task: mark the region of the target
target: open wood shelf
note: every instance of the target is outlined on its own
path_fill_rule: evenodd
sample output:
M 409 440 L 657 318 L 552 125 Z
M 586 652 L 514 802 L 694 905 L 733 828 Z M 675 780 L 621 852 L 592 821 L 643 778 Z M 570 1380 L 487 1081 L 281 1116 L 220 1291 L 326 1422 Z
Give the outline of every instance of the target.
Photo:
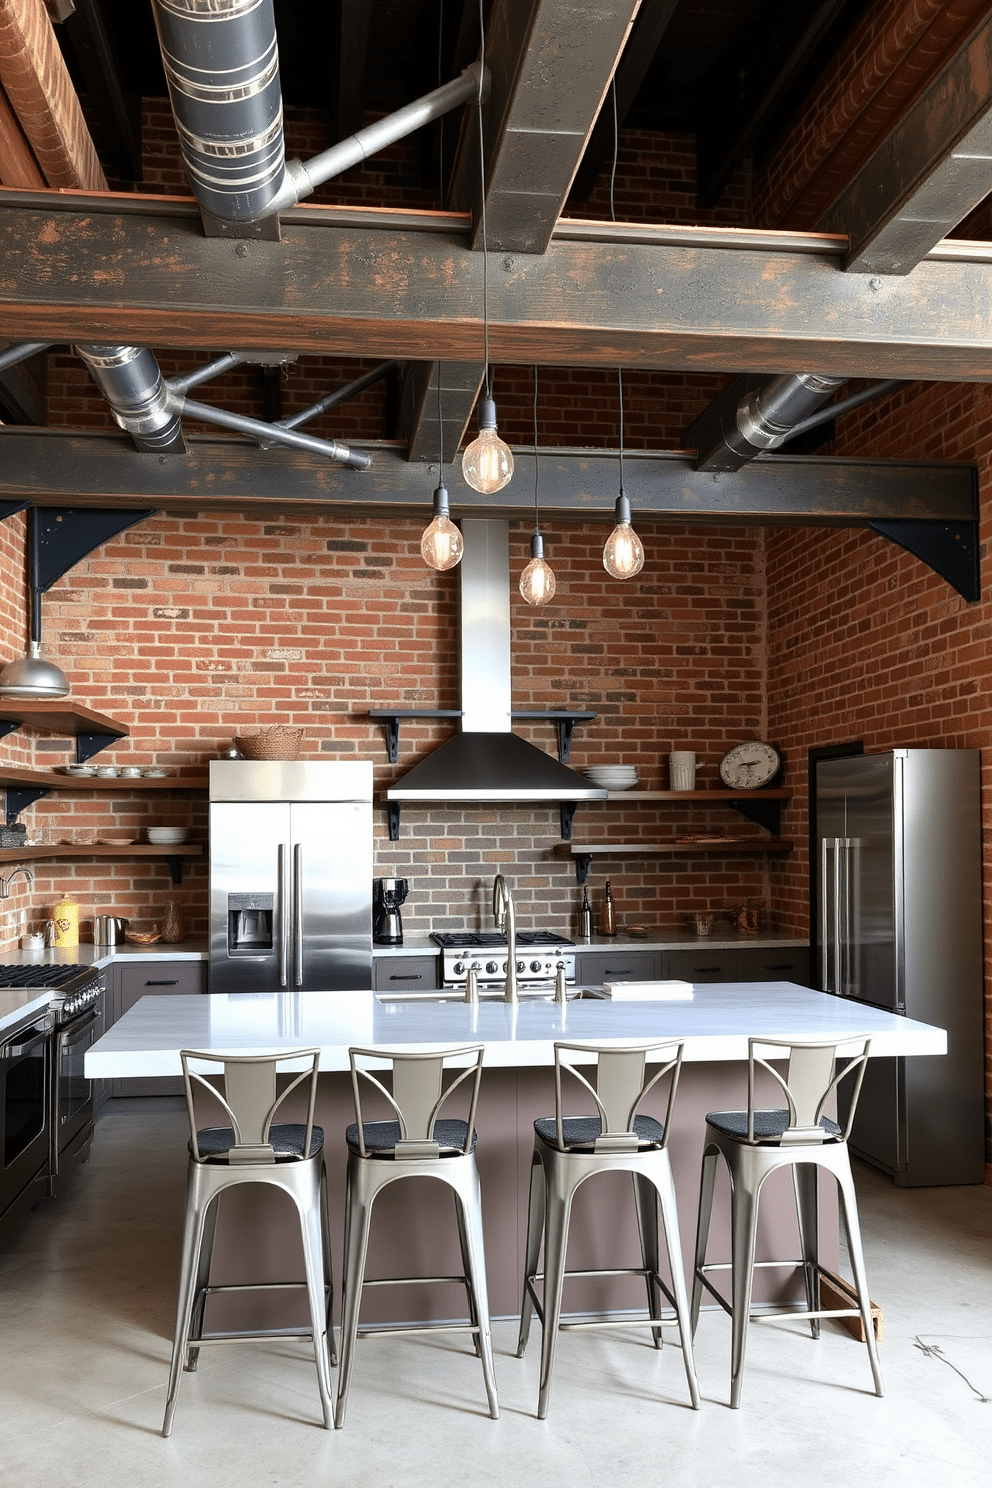
M 73 736 L 80 734 L 102 733 L 123 737 L 129 735 L 128 725 L 67 699 L 36 700 L 0 699 L 0 722 L 31 727 L 43 732 Z
M 14 863 L 20 865 L 30 861 L 88 858 L 109 858 L 152 857 L 168 860 L 172 881 L 177 884 L 182 883 L 182 859 L 203 856 L 204 843 L 187 843 L 172 845 L 139 844 L 121 845 L 95 843 L 89 844 L 80 843 L 30 846 L 0 849 L 0 864 Z
M 626 857 L 639 856 L 686 856 L 700 854 L 725 855 L 731 853 L 763 854 L 791 852 L 794 848 L 794 841 L 775 836 L 762 838 L 749 836 L 729 837 L 687 842 L 672 840 L 658 843 L 631 843 L 561 844 L 575 858 L 577 882 L 585 883 L 592 858 L 602 856 Z
M 118 789 L 145 791 L 160 791 L 186 789 L 204 791 L 208 788 L 208 777 L 204 774 L 184 776 L 171 774 L 164 777 L 127 777 L 101 778 L 97 776 L 81 777 L 51 771 L 0 763 L 0 787 L 29 785 L 43 787 L 49 790 L 95 790 L 102 791 Z

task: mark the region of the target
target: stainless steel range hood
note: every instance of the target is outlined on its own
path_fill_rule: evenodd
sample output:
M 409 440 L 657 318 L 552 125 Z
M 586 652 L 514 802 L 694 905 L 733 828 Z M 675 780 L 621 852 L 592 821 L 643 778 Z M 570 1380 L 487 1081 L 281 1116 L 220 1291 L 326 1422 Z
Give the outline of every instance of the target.
M 386 799 L 395 801 L 570 802 L 604 799 L 607 792 L 511 731 L 509 521 L 467 518 L 461 523 L 466 546 L 461 564 L 461 671 L 462 731 L 443 744 L 386 792 Z

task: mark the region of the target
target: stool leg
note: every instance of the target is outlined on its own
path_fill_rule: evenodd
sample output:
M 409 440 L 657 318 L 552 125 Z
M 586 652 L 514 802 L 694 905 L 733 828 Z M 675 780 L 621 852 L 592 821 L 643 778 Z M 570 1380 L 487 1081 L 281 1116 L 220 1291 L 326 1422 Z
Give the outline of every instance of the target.
M 853 1177 L 845 1147 L 843 1164 L 839 1164 L 835 1172 L 842 1199 L 851 1265 L 858 1297 L 876 1395 L 881 1397 L 884 1393 L 872 1318 Z
M 371 1200 L 366 1194 L 359 1163 L 363 1161 L 350 1153 L 346 1193 L 344 1251 L 341 1308 L 341 1341 L 337 1399 L 334 1426 L 341 1429 L 344 1423 L 353 1368 L 371 1215 Z
M 218 1193 L 209 1203 L 206 1211 L 204 1229 L 197 1268 L 195 1301 L 190 1330 L 190 1339 L 202 1339 L 206 1297 L 212 1260 L 212 1256 L 221 1197 Z M 184 1368 L 190 1373 L 196 1370 L 200 1349 L 189 1345 Z
M 300 1218 L 306 1281 L 311 1319 L 311 1329 L 324 1427 L 329 1430 L 332 1426 L 331 1384 L 327 1336 L 327 1308 L 325 1284 L 325 1243 L 320 1208 L 320 1179 L 314 1172 L 313 1191 L 310 1195 L 301 1195 L 293 1191 Z
M 533 1312 L 533 1300 L 527 1281 L 533 1281 L 538 1271 L 541 1242 L 545 1220 L 545 1174 L 539 1153 L 535 1150 L 532 1160 L 524 1267 L 524 1282 L 521 1305 L 520 1326 L 516 1356 L 522 1358 L 527 1345 Z
M 698 1324 L 702 1290 L 702 1268 L 705 1262 L 719 1153 L 715 1148 L 705 1150 L 702 1162 L 697 1223 L 694 1267 L 690 1314 L 692 1336 L 694 1337 Z
M 569 1179 L 565 1164 L 556 1154 L 547 1170 L 547 1182 L 545 1196 L 546 1209 L 544 1243 L 544 1306 L 541 1369 L 537 1418 L 546 1420 L 557 1343 L 562 1299 L 567 1242 L 571 1206 L 574 1189 Z
M 793 1185 L 795 1194 L 807 1307 L 810 1312 L 819 1311 L 818 1228 L 818 1167 L 813 1163 L 795 1163 L 792 1168 Z M 815 1340 L 821 1336 L 820 1318 L 810 1318 L 811 1335 Z
M 645 1278 L 649 1318 L 660 1320 L 662 1314 L 660 1289 L 656 1279 L 659 1267 L 659 1243 L 657 1209 L 658 1195 L 653 1183 L 641 1174 L 633 1172 L 632 1181 L 639 1234 L 642 1263 L 646 1273 Z M 655 1349 L 661 1348 L 663 1344 L 661 1325 L 651 1329 Z
M 751 1304 L 758 1210 L 758 1193 L 752 1191 L 738 1174 L 738 1181 L 733 1183 L 731 1227 L 732 1231 L 732 1326 L 731 1407 L 736 1410 L 739 1406 Z
M 474 1314 L 478 1322 L 481 1360 L 490 1413 L 494 1420 L 499 1418 L 499 1410 L 493 1358 L 482 1220 L 481 1189 L 477 1167 L 473 1158 L 471 1166 L 462 1171 L 463 1183 L 455 1189 L 456 1199 L 462 1212 L 469 1272 L 474 1299 Z
M 700 1399 L 694 1361 L 689 1306 L 685 1280 L 675 1188 L 668 1152 L 664 1150 L 656 1154 L 656 1161 L 653 1165 L 652 1178 L 660 1203 L 682 1353 L 692 1408 L 697 1411 L 700 1407 Z
M 462 1261 L 463 1275 L 470 1321 L 473 1327 L 479 1329 L 479 1321 L 475 1301 L 475 1295 L 471 1280 L 471 1262 L 463 1208 L 457 1193 L 453 1191 L 454 1206 Z M 481 1358 L 482 1352 L 480 1334 L 477 1330 L 472 1336 L 473 1345 L 476 1356 Z
M 196 1298 L 196 1286 L 206 1213 L 211 1199 L 205 1194 L 199 1168 L 191 1162 L 188 1169 L 187 1192 L 181 1248 L 180 1271 L 174 1340 L 165 1412 L 162 1430 L 163 1437 L 170 1437 L 182 1377 L 184 1360 Z
M 337 1361 L 333 1315 L 334 1290 L 333 1281 L 333 1266 L 331 1245 L 326 1164 L 322 1161 L 320 1171 L 320 1191 L 319 1196 L 320 1208 L 324 1281 L 326 1292 L 326 1308 L 325 1317 L 330 1365 L 336 1365 Z

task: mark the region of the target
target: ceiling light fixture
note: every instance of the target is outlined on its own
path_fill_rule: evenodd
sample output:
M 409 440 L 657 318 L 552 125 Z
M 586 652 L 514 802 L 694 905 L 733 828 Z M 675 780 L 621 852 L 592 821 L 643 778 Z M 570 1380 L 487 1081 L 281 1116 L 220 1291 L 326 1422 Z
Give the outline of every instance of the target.
M 461 560 L 464 550 L 464 541 L 460 530 L 450 519 L 449 494 L 443 483 L 443 424 L 441 390 L 442 363 L 438 363 L 436 372 L 437 382 L 437 404 L 439 435 L 439 483 L 433 495 L 433 519 L 423 532 L 421 540 L 421 553 L 426 565 L 438 571 L 446 571 L 455 567 Z
M 619 493 L 615 507 L 615 525 L 604 547 L 603 562 L 605 570 L 618 580 L 630 579 L 642 570 L 645 559 L 643 544 L 632 527 L 630 503 L 624 488 L 624 409 L 622 368 L 618 368 L 619 424 Z M 611 86 L 613 117 L 614 145 L 609 191 L 610 219 L 615 222 L 614 186 L 618 157 L 618 123 L 615 76 Z
M 488 245 L 487 234 L 485 148 L 482 111 L 485 71 L 485 40 L 483 0 L 479 0 L 480 56 L 478 103 L 478 118 L 483 276 L 483 318 L 485 373 L 485 394 L 479 401 L 478 416 L 479 435 L 464 450 L 462 461 L 462 474 L 468 485 L 481 494 L 493 494 L 504 488 L 512 477 L 514 468 L 513 453 L 497 432 L 496 408 L 492 395 L 488 326 Z
M 537 415 L 538 393 L 538 370 L 536 364 L 533 369 L 534 377 L 533 420 L 534 424 L 534 478 L 535 529 L 531 539 L 531 560 L 523 570 L 519 583 L 520 594 L 527 603 L 536 606 L 547 604 L 553 599 L 557 587 L 554 573 L 544 557 L 544 540 L 540 528 L 538 495 L 539 486 L 538 430 Z

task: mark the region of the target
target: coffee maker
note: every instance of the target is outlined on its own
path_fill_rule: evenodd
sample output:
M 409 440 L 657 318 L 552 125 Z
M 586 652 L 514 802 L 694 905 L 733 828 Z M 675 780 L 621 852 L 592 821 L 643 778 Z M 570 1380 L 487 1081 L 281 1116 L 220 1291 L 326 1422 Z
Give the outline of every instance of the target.
M 375 878 L 373 882 L 373 942 L 382 945 L 399 945 L 403 943 L 402 923 L 400 907 L 405 901 L 408 893 L 408 880 L 398 878 Z

